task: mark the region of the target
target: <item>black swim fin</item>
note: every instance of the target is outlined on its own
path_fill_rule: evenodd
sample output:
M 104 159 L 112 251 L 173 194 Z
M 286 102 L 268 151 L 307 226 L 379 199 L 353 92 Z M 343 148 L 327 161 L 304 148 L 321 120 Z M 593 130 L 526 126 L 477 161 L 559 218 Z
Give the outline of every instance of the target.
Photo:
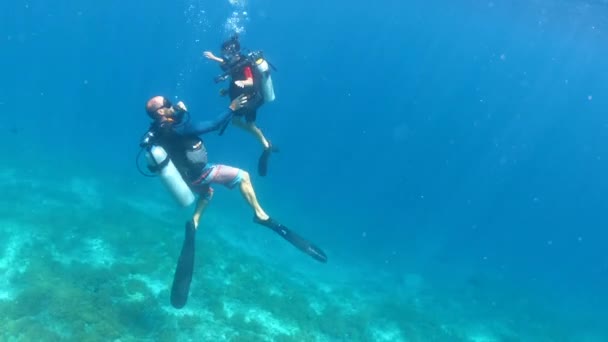
M 265 176 L 267 175 L 268 165 L 268 160 L 270 156 L 273 152 L 278 152 L 278 148 L 277 148 L 272 145 L 269 146 L 269 147 L 265 149 L 259 159 L 258 166 L 258 172 L 260 176 Z
M 171 302 L 172 306 L 178 309 L 184 307 L 187 301 L 194 268 L 195 244 L 195 235 L 196 231 L 193 223 L 191 220 L 186 223 L 185 232 L 185 236 L 181 252 L 178 260 L 171 291 Z
M 307 254 L 319 262 L 326 263 L 328 259 L 325 253 L 318 247 L 314 245 L 286 227 L 271 218 L 264 220 L 259 219 L 258 217 L 254 215 L 254 222 L 264 226 L 273 230 L 274 231 L 301 251 Z

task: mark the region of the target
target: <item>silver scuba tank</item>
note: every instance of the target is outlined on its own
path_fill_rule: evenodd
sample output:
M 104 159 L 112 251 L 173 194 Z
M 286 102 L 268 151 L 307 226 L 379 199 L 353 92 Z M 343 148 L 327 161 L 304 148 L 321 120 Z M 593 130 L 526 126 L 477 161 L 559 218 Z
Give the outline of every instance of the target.
M 166 151 L 160 146 L 152 145 L 150 148 L 146 149 L 146 157 L 149 167 L 156 169 L 155 173 L 159 175 L 163 183 L 179 204 L 184 207 L 191 205 L 194 201 L 195 197 L 191 190 L 168 156 Z
M 261 86 L 264 99 L 264 102 L 271 102 L 275 100 L 275 95 L 273 87 L 272 79 L 270 74 L 269 65 L 267 61 L 262 58 L 258 58 L 255 62 L 257 69 L 262 76 L 261 82 Z

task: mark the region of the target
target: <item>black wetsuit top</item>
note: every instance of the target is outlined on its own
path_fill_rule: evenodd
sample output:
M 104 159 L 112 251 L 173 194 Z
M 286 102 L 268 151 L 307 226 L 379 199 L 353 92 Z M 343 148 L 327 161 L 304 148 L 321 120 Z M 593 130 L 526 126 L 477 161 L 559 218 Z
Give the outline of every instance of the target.
M 203 171 L 207 163 L 207 152 L 203 140 L 198 136 L 207 133 L 223 129 L 229 122 L 233 115 L 233 111 L 228 111 L 214 120 L 210 121 L 198 122 L 194 124 L 188 123 L 177 125 L 153 123 L 151 130 L 155 133 L 154 145 L 155 144 L 163 147 L 182 176 L 187 182 L 191 182 L 199 178 Z
M 239 60 L 226 65 L 227 64 L 221 66 L 222 70 L 229 72 L 230 78 L 231 79 L 228 92 L 230 100 L 233 100 L 244 93 L 248 98 L 247 105 L 238 112 L 241 114 L 250 111 L 255 111 L 263 102 L 263 96 L 261 92 L 260 85 L 259 75 L 255 74 L 254 66 L 250 62 L 246 62 L 246 56 L 241 55 Z M 253 86 L 243 87 L 245 88 L 238 87 L 234 82 L 238 80 L 245 80 L 250 76 L 253 80 Z

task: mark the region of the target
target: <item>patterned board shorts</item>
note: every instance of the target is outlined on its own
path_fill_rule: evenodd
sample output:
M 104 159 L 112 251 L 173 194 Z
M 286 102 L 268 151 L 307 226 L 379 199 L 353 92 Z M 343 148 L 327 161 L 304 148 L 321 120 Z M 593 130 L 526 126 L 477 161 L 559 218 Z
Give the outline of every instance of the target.
M 242 181 L 243 175 L 243 170 L 225 165 L 208 163 L 203 170 L 201 175 L 198 179 L 191 183 L 191 189 L 196 193 L 208 199 L 210 199 L 213 193 L 212 184 L 220 184 L 232 189 Z

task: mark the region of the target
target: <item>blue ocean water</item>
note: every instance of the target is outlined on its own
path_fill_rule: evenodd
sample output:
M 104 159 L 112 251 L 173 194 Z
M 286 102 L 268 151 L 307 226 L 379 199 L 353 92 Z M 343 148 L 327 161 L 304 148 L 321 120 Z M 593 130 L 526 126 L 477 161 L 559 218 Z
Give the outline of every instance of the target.
M 263 206 L 283 222 L 323 247 L 330 257 L 327 265 L 316 264 L 252 224 L 249 210 L 235 190 L 218 189 L 206 222 L 209 235 L 198 235 L 201 251 L 216 238 L 225 241 L 205 258 L 197 258 L 197 272 L 216 284 L 245 266 L 241 276 L 249 282 L 256 273 L 271 281 L 312 290 L 301 301 L 330 304 L 350 299 L 359 304 L 303 320 L 267 302 L 266 309 L 295 326 L 290 333 L 277 328 L 284 340 L 527 341 L 605 341 L 608 335 L 603 318 L 608 317 L 607 201 L 608 128 L 606 87 L 608 4 L 604 1 L 387 1 L 378 3 L 337 1 L 284 2 L 247 0 L 117 2 L 17 1 L 1 3 L 0 126 L 3 160 L 0 170 L 3 191 L 0 267 L 7 276 L 0 283 L 0 323 L 10 327 L 2 338 L 31 340 L 43 333 L 43 322 L 24 332 L 19 320 L 64 321 L 54 332 L 69 339 L 66 317 L 49 310 L 48 317 L 19 308 L 24 301 L 41 302 L 25 265 L 29 264 L 55 284 L 80 272 L 110 283 L 141 276 L 159 289 L 145 296 L 147 305 L 168 306 L 167 288 L 181 242 L 182 226 L 192 209 L 179 209 L 156 180 L 140 176 L 135 166 L 139 140 L 149 123 L 143 108 L 148 97 L 161 94 L 186 103 L 195 119 L 208 119 L 221 113 L 228 103 L 213 80 L 220 68 L 202 57 L 203 50 L 218 51 L 222 41 L 238 30 L 243 46 L 261 50 L 278 69 L 272 75 L 278 100 L 259 109 L 258 124 L 281 151 L 271 157 L 269 176 L 262 178 L 255 173 L 260 148 L 252 137 L 232 126 L 224 135 L 204 137 L 212 160 L 249 170 Z M 222 294 L 224 310 L 247 312 L 263 300 L 242 300 L 249 288 L 243 284 L 212 290 L 197 278 L 189 311 L 206 311 L 204 290 Z M 174 340 L 151 331 L 157 326 L 174 325 L 179 314 L 169 309 L 111 329 L 127 339 Z M 240 340 L 272 340 L 270 320 L 259 319 L 268 330 L 222 320 L 225 331 L 250 331 Z M 81 301 L 121 302 L 120 290 L 84 290 L 75 283 Z M 50 255 L 63 266 L 78 255 L 84 265 L 53 274 L 56 266 L 28 249 L 47 245 Z M 205 340 L 197 327 L 210 323 L 199 317 L 179 339 Z M 117 313 L 123 323 L 138 315 L 137 307 Z M 68 295 L 41 286 L 55 304 Z M 147 265 L 106 271 L 100 265 Z M 381 322 L 368 328 L 359 326 L 375 317 Z M 337 323 L 333 330 L 318 322 L 329 319 Z M 271 286 L 260 283 L 254 298 Z M 296 335 L 298 325 L 308 336 Z M 105 255 L 96 260 L 90 250 Z M 223 332 L 225 340 L 238 336 Z M 396 302 L 396 309 L 381 303 Z

